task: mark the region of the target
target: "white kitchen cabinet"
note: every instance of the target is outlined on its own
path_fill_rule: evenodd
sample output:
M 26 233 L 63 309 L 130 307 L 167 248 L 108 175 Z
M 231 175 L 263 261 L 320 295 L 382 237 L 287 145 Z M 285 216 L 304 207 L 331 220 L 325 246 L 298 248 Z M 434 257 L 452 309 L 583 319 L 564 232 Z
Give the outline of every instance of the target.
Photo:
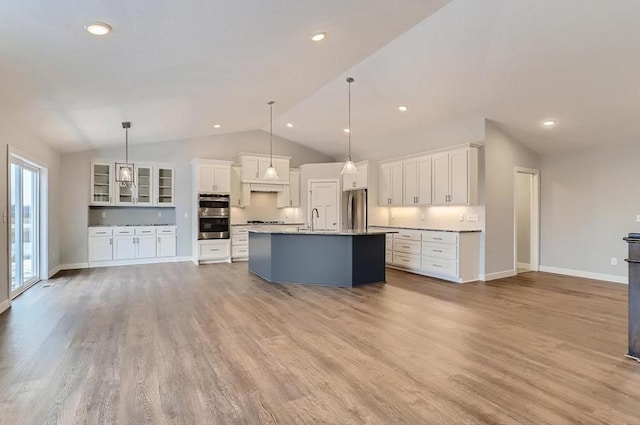
M 424 157 L 414 158 L 404 161 L 403 165 L 404 179 L 404 195 L 403 204 L 410 206 L 419 206 L 430 205 L 432 202 L 432 160 L 429 155 Z
M 403 184 L 403 161 L 396 161 L 394 162 L 385 163 L 380 166 L 379 199 L 379 205 L 382 206 L 386 205 L 391 206 L 395 206 L 402 205 L 403 201 L 403 193 L 404 189 Z
M 156 257 L 162 258 L 163 257 L 171 257 L 176 256 L 176 235 L 164 235 L 160 234 L 162 235 L 157 235 L 157 248 Z
M 478 169 L 478 156 L 476 148 L 466 148 L 438 154 L 433 156 L 433 205 L 473 205 L 477 203 Z
M 230 200 L 231 206 L 238 207 L 246 207 L 250 205 L 251 194 L 250 189 L 250 185 L 246 183 L 242 183 L 242 175 L 241 177 L 242 169 L 240 166 L 233 166 L 231 173 L 231 183 Z
M 116 199 L 116 205 L 121 206 L 150 206 L 154 205 L 153 192 L 153 165 L 145 165 L 135 164 L 135 186 L 121 186 L 116 183 L 115 185 Z
M 113 261 L 113 247 L 112 232 L 110 228 L 89 228 L 88 249 L 88 258 L 89 262 L 98 262 Z
M 198 243 L 198 253 L 200 261 L 212 261 L 216 262 L 225 261 L 230 261 L 230 240 L 200 240 Z
M 159 166 L 155 166 L 155 200 L 157 206 L 175 206 L 175 167 Z
M 124 235 L 120 236 L 113 236 L 113 260 L 125 260 L 132 259 L 136 258 L 136 251 L 135 236 Z
M 362 189 L 367 189 L 368 185 L 368 164 L 365 160 L 365 162 L 357 163 L 356 166 L 357 170 L 357 174 L 347 174 L 342 176 L 343 182 L 343 191 L 346 191 Z
M 90 198 L 90 205 L 102 206 L 114 204 L 113 193 L 113 189 L 115 180 L 114 175 L 114 163 L 100 162 L 92 162 L 90 166 L 91 181 Z
M 230 194 L 231 190 L 231 163 L 227 161 L 205 160 L 198 159 L 193 161 L 194 167 L 194 179 L 199 193 L 207 193 Z
M 241 153 L 239 157 L 239 161 L 242 169 L 241 174 L 243 183 L 252 183 L 285 184 L 289 183 L 290 157 L 277 156 L 273 155 L 273 165 L 279 176 L 279 180 L 265 180 L 264 177 L 267 169 L 271 163 L 271 158 L 269 155 L 255 154 L 249 154 Z
M 278 192 L 277 197 L 277 208 L 296 207 L 300 207 L 300 171 L 296 170 L 291 170 L 289 178 L 289 185 L 284 187 L 284 189 L 282 192 Z

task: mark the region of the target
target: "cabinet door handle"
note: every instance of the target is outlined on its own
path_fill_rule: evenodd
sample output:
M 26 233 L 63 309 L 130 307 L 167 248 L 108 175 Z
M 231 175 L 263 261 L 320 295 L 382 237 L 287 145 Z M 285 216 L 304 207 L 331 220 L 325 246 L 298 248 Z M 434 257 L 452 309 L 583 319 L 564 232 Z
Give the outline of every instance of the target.
M 443 265 L 433 264 L 432 265 L 432 266 L 441 268 L 442 266 Z
M 114 244 L 113 243 L 113 238 L 110 238 L 110 245 Z
M 161 239 L 158 235 L 158 243 L 161 243 Z

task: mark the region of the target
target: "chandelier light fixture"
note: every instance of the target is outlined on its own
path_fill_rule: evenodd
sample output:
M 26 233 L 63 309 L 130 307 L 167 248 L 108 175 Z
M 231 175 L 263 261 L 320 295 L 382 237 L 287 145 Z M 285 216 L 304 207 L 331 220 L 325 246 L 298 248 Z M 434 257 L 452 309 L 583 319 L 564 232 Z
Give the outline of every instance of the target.
M 348 127 L 344 130 L 348 135 L 348 156 L 347 160 L 344 165 L 341 172 L 342 175 L 352 175 L 357 174 L 357 169 L 351 157 L 351 133 L 352 135 L 351 126 L 351 84 L 355 81 L 352 77 L 348 77 L 346 80 L 348 84 Z
M 266 180 L 278 180 L 279 178 L 278 174 L 276 170 L 273 165 L 273 107 L 274 101 L 269 101 L 268 103 L 270 111 L 270 164 L 265 173 L 263 179 Z
M 122 122 L 122 128 L 125 129 L 125 162 L 123 163 L 115 162 L 115 173 L 116 183 L 123 187 L 135 187 L 135 168 L 134 164 L 128 162 L 128 131 L 131 126 L 131 122 Z

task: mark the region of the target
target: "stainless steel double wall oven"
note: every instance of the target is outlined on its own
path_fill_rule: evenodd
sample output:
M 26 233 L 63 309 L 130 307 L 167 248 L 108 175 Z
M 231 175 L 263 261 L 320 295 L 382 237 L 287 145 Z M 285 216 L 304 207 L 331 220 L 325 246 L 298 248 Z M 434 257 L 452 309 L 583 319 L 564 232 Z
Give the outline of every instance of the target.
M 198 240 L 217 239 L 229 239 L 230 235 L 230 200 L 228 195 L 222 195 L 206 193 L 199 194 L 199 206 L 198 211 L 199 229 Z

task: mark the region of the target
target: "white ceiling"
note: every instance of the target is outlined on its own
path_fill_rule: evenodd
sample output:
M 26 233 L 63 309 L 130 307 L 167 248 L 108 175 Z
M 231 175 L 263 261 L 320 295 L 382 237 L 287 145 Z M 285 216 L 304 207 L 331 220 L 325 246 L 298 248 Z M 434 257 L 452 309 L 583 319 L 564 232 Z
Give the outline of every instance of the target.
M 342 74 L 278 118 L 276 127 L 279 134 L 332 155 L 345 156 L 346 138 L 342 130 L 347 126 L 347 76 L 353 76 L 353 159 L 366 159 L 371 152 L 411 142 L 413 147 L 433 129 L 479 118 L 488 118 L 498 122 L 507 132 L 542 154 L 597 144 L 635 143 L 640 137 L 640 0 L 454 0 L 412 29 Z M 541 120 L 554 117 L 559 122 L 554 129 L 542 128 Z M 422 140 L 424 151 L 438 144 L 438 140 Z M 410 111 L 403 114 L 395 109 L 402 104 L 409 106 Z M 286 122 L 295 123 L 293 130 L 283 126 Z
M 640 137 L 640 1 L 636 0 L 335 0 L 193 0 L 189 1 L 125 0 L 0 0 L 0 106 L 24 111 L 19 121 L 37 136 L 65 151 L 123 143 L 119 121 L 133 120 L 132 143 L 180 139 L 267 127 L 267 100 L 275 98 L 275 133 L 333 156 L 344 156 L 346 145 L 346 76 L 353 76 L 353 146 L 355 159 L 365 159 L 368 153 L 405 142 L 430 148 L 437 140 L 423 140 L 425 134 L 438 134 L 432 130 L 489 117 L 539 153 L 548 153 L 596 144 L 633 143 Z M 112 23 L 114 32 L 104 39 L 91 36 L 81 28 L 91 19 Z M 320 45 L 309 42 L 309 36 L 320 29 L 330 34 Z M 559 120 L 552 130 L 539 125 L 545 117 Z M 396 108 L 401 104 L 409 105 L 409 113 L 401 114 Z M 212 129 L 215 121 L 224 124 L 220 130 Z
M 132 120 L 131 140 L 136 143 L 172 140 L 260 128 L 268 121 L 267 100 L 277 100 L 274 112 L 278 114 L 299 103 L 331 80 L 434 12 L 449 0 L 177 0 L 0 0 L 0 108 L 22 111 L 18 122 L 36 136 L 65 151 L 122 143 L 121 121 Z M 105 21 L 115 28 L 110 35 L 100 39 L 85 32 L 83 26 L 93 20 Z M 316 45 L 308 38 L 317 31 L 327 31 L 328 38 Z M 223 123 L 222 129 L 214 130 L 213 123 Z

